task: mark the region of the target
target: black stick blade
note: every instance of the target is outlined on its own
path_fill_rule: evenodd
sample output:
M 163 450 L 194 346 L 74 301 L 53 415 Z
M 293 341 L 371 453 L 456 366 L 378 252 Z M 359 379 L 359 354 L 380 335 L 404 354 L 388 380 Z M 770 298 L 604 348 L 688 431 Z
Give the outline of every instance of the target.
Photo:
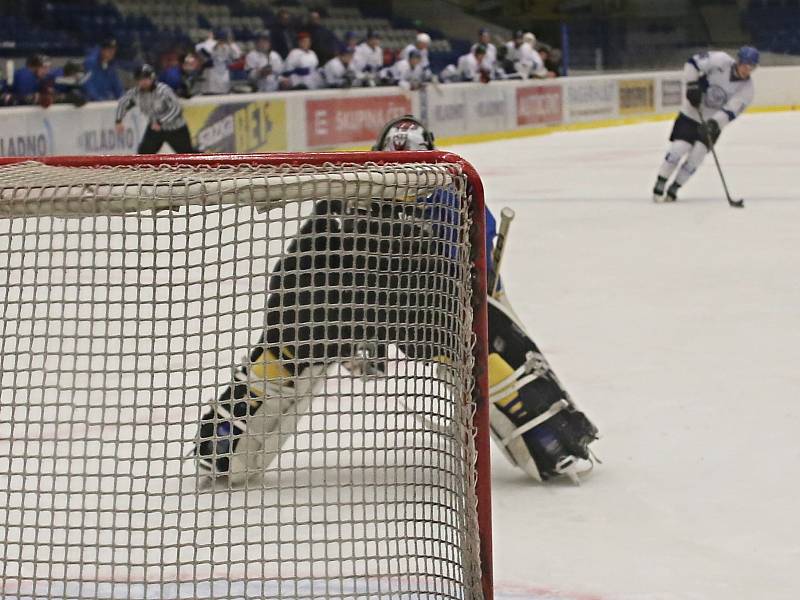
M 744 199 L 734 200 L 730 198 L 728 199 L 730 207 L 739 208 L 744 208 Z

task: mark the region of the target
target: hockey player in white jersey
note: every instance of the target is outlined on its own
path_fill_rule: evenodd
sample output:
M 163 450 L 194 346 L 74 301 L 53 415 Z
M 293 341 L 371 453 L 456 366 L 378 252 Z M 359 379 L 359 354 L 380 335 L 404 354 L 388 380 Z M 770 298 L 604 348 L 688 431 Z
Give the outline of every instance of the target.
M 279 89 L 279 78 L 283 70 L 283 60 L 277 52 L 271 49 L 271 40 L 269 31 L 263 31 L 258 36 L 255 47 L 245 56 L 245 65 L 251 84 L 256 91 L 263 92 L 273 92 Z
M 431 41 L 430 36 L 426 33 L 418 33 L 415 42 L 406 46 L 401 52 L 399 56 L 399 60 L 407 60 L 410 58 L 410 54 L 415 51 L 420 54 L 422 66 L 425 68 L 429 68 L 430 64 L 429 59 L 429 48 Z
M 760 56 L 757 49 L 746 46 L 739 49 L 736 60 L 724 52 L 705 52 L 694 55 L 684 66 L 684 76 L 686 83 L 686 95 L 679 114 L 674 124 L 670 138 L 670 146 L 659 171 L 653 191 L 654 202 L 674 202 L 681 187 L 691 178 L 721 134 L 722 130 L 746 110 L 754 99 L 754 87 L 751 75 L 759 64 Z M 677 174 L 668 189 L 667 184 L 677 169 Z
M 298 37 L 298 47 L 290 51 L 284 64 L 284 74 L 288 89 L 318 89 L 321 85 L 321 79 L 318 73 L 319 61 L 317 55 L 311 48 L 311 36 L 306 32 L 299 32 Z
M 407 59 L 398 60 L 394 65 L 385 69 L 381 72 L 381 79 L 385 82 L 390 84 L 397 85 L 407 90 L 417 90 L 433 80 L 433 75 L 428 67 L 424 64 L 422 55 L 417 50 L 412 50 L 409 54 Z
M 482 45 L 477 45 L 471 52 L 461 56 L 458 61 L 457 68 L 458 80 L 466 82 L 479 82 L 488 83 L 492 78 L 492 69 L 487 57 L 488 56 L 487 49 Z
M 351 47 L 343 46 L 340 50 L 338 55 L 327 62 L 322 70 L 322 76 L 327 87 L 332 88 L 348 88 L 361 84 L 361 79 L 352 64 L 354 51 Z
M 376 78 L 379 72 L 383 67 L 384 63 L 384 56 L 382 47 L 380 45 L 380 35 L 376 32 L 370 31 L 367 35 L 367 40 L 356 46 L 353 57 L 352 66 L 362 79 L 366 81 L 369 85 L 373 85 Z
M 368 374 L 387 375 L 388 346 L 398 346 L 407 357 L 433 365 L 445 366 L 417 328 L 437 320 L 441 309 L 430 301 L 438 295 L 409 283 L 404 274 L 414 272 L 413 282 L 424 282 L 426 269 L 437 268 L 429 254 L 447 252 L 447 227 L 438 232 L 441 238 L 425 248 L 403 245 L 417 222 L 429 227 L 451 213 L 459 200 L 451 190 L 443 189 L 392 208 L 388 226 L 373 217 L 372 208 L 364 207 L 344 218 L 342 202 L 334 198 L 317 202 L 313 215 L 301 225 L 302 236 L 292 242 L 271 275 L 265 329 L 250 355 L 235 372 L 233 381 L 210 405 L 201 420 L 195 454 L 199 469 L 213 477 L 225 476 L 238 483 L 268 466 L 310 408 L 311 399 L 319 390 L 329 363 L 342 362 L 359 377 Z M 565 476 L 575 480 L 592 465 L 589 446 L 597 437 L 597 428 L 574 404 L 542 354 L 512 310 L 494 264 L 495 219 L 486 208 L 487 278 L 493 291 L 488 300 L 490 425 L 492 433 L 509 460 L 538 482 Z M 434 135 L 410 114 L 387 122 L 372 150 L 391 152 L 434 149 Z M 341 288 L 342 277 L 354 270 L 356 250 L 379 232 L 397 246 L 384 256 L 376 250 L 369 276 L 360 268 L 354 280 L 356 291 Z M 382 286 L 391 295 L 395 286 L 408 292 L 394 297 L 376 289 L 374 295 L 364 296 L 368 278 L 387 270 Z M 399 339 L 394 324 L 396 304 L 413 307 L 414 318 L 404 323 Z M 375 351 L 364 361 L 354 353 L 362 336 L 375 342 Z M 321 242 L 334 253 L 317 252 Z
M 474 53 L 476 49 L 479 45 L 483 46 L 486 50 L 484 60 L 485 64 L 490 68 L 493 67 L 497 59 L 497 48 L 491 41 L 491 34 L 488 29 L 484 28 L 479 30 L 479 41 L 473 44 L 470 50 Z

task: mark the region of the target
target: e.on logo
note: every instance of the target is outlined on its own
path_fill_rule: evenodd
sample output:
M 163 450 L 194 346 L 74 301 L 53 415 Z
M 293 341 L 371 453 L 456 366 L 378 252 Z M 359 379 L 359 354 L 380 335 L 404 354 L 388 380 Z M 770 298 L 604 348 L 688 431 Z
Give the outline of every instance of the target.
M 561 122 L 563 118 L 563 99 L 562 88 L 557 86 L 538 86 L 534 87 L 525 87 L 517 88 L 517 125 L 556 124 Z

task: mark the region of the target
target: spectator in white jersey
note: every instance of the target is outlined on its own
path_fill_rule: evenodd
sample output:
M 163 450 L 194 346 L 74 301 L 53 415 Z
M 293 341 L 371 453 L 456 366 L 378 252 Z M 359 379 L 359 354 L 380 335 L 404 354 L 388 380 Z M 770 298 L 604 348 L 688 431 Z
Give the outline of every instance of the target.
M 479 44 L 473 48 L 471 52 L 461 56 L 458 61 L 457 70 L 459 81 L 470 82 L 479 82 L 488 83 L 492 78 L 492 68 L 488 63 L 487 54 L 487 50 L 483 45 Z
M 343 46 L 340 50 L 338 55 L 326 63 L 322 70 L 322 75 L 326 86 L 330 88 L 348 88 L 361 84 L 360 77 L 353 67 L 352 62 L 354 53 L 352 47 Z
M 367 39 L 355 48 L 352 64 L 353 68 L 368 85 L 374 85 L 375 78 L 379 72 L 383 67 L 384 59 L 383 50 L 380 45 L 380 34 L 371 30 L 367 35 Z
M 298 47 L 290 51 L 284 64 L 284 79 L 281 87 L 289 89 L 318 89 L 321 85 L 321 79 L 318 73 L 319 61 L 317 56 L 311 48 L 311 39 L 308 32 L 299 32 L 298 37 Z
M 754 99 L 754 87 L 751 75 L 760 62 L 760 53 L 756 48 L 745 46 L 740 49 L 736 59 L 723 52 L 702 52 L 691 57 L 684 67 L 684 77 L 686 84 L 685 100 L 675 121 L 670 138 L 670 146 L 659 171 L 653 193 L 653 201 L 658 202 L 675 202 L 680 189 L 698 169 L 708 152 L 716 143 L 723 129 L 744 112 Z M 667 183 L 677 169 L 677 174 L 667 190 Z
M 417 33 L 415 42 L 406 46 L 401 52 L 399 56 L 399 60 L 409 60 L 411 52 L 418 52 L 421 58 L 421 63 L 423 68 L 429 68 L 430 64 L 429 59 L 429 48 L 431 41 L 430 36 L 426 33 Z
M 479 30 L 479 37 L 478 42 L 474 43 L 471 48 L 471 52 L 474 53 L 476 49 L 479 45 L 485 47 L 485 55 L 483 61 L 487 67 L 492 68 L 497 60 L 497 48 L 491 41 L 491 34 L 487 28 L 483 28 Z
M 249 80 L 254 90 L 261 92 L 273 92 L 279 89 L 280 82 L 279 78 L 283 71 L 283 61 L 279 54 L 272 49 L 269 31 L 262 31 L 257 38 L 255 47 L 245 56 L 245 67 L 248 73 Z
M 166 141 L 176 153 L 192 153 L 196 152 L 192 145 L 191 136 L 182 112 L 180 103 L 176 95 L 168 85 L 157 81 L 154 69 L 150 65 L 144 64 L 135 72 L 136 85 L 125 93 L 118 102 L 115 119 L 117 132 L 121 134 L 124 130 L 123 120 L 130 109 L 136 106 L 149 122 L 137 151 L 140 154 L 157 154 Z

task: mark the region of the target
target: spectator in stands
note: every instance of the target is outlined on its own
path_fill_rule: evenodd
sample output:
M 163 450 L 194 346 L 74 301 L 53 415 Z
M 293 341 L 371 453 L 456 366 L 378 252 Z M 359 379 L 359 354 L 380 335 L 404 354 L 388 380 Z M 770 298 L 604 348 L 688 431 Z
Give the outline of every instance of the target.
M 105 39 L 98 49 L 90 52 L 85 61 L 84 66 L 87 76 L 83 86 L 84 92 L 88 101 L 117 100 L 123 95 L 123 88 L 114 61 L 117 50 L 116 39 Z
M 290 51 L 297 46 L 296 34 L 291 22 L 289 13 L 285 10 L 279 10 L 277 17 L 277 21 L 271 30 L 271 41 L 273 49 L 283 58 L 286 59 Z
M 2 70 L 2 67 L 0 67 L 0 106 L 10 106 L 14 103 L 13 99 L 13 95 L 8 85 L 7 79 L 5 74 Z
M 245 56 L 245 67 L 248 73 L 248 77 L 254 91 L 271 92 L 279 90 L 280 78 L 283 71 L 283 61 L 279 54 L 271 48 L 270 31 L 263 31 L 257 35 L 256 46 Z
M 367 39 L 355 48 L 352 64 L 354 70 L 358 73 L 360 78 L 365 81 L 366 85 L 374 85 L 376 76 L 383 67 L 384 63 L 384 57 L 383 50 L 380 45 L 380 34 L 374 31 L 367 32 Z
M 319 62 L 317 55 L 311 48 L 311 38 L 309 32 L 300 32 L 297 37 L 299 46 L 289 52 L 284 65 L 284 78 L 282 87 L 290 89 L 316 89 L 322 86 L 318 72 Z
M 471 48 L 471 52 L 474 53 L 477 46 L 481 45 L 485 47 L 486 51 L 484 59 L 483 59 L 486 66 L 492 69 L 497 59 L 497 48 L 491 41 L 491 32 L 486 28 L 481 28 L 479 31 L 479 39 Z
M 229 66 L 242 56 L 241 50 L 234 40 L 231 31 L 219 30 L 215 32 L 216 43 L 210 56 L 211 66 L 205 70 L 205 94 L 228 94 L 231 89 L 231 84 Z
M 204 55 L 211 56 L 212 53 L 217 42 L 215 36 L 214 30 L 209 30 L 206 35 L 205 39 L 195 45 L 195 52 L 199 55 Z
M 397 61 L 394 65 L 383 70 L 381 78 L 383 83 L 390 85 L 397 85 L 407 90 L 417 90 L 433 80 L 433 76 L 428 66 L 424 65 L 421 52 L 415 49 L 408 52 L 408 58 Z
M 49 78 L 50 62 L 48 58 L 40 54 L 36 54 L 27 58 L 25 66 L 15 70 L 11 90 L 15 104 L 21 105 L 40 104 L 51 104 L 53 99 L 48 97 L 48 93 L 52 96 L 52 82 Z
M 184 58 L 181 64 L 180 80 L 176 89 L 174 88 L 176 94 L 182 98 L 190 98 L 196 95 L 203 93 L 205 88 L 204 70 L 204 63 L 196 53 L 190 52 Z
M 56 68 L 49 73 L 54 83 L 55 103 L 69 103 L 79 107 L 84 105 L 87 101 L 86 97 L 83 91 L 83 85 L 87 76 L 80 64 L 68 60 L 63 67 Z
M 344 38 L 344 45 L 354 51 L 358 44 L 359 38 L 355 32 L 351 31 L 346 31 Z
M 159 81 L 166 84 L 177 93 L 181 85 L 183 77 L 182 69 L 182 65 L 180 61 L 176 60 L 177 57 L 169 57 L 166 64 L 162 70 L 158 78 Z
M 548 72 L 540 55 L 536 50 L 536 38 L 533 33 L 525 32 L 522 38 L 523 43 L 517 48 L 517 61 L 515 65 L 516 69 L 521 75 L 523 79 L 532 78 L 552 78 L 556 74 Z
M 487 83 L 493 78 L 492 73 L 492 69 L 488 62 L 488 56 L 487 48 L 481 44 L 477 44 L 471 52 L 463 55 L 459 58 L 457 67 L 458 79 L 465 82 L 480 82 Z
M 326 87 L 333 88 L 348 88 L 356 85 L 360 85 L 361 81 L 358 74 L 353 67 L 352 63 L 353 59 L 353 49 L 344 45 L 340 50 L 338 55 L 327 62 L 323 67 L 322 74 Z
M 557 77 L 561 72 L 561 61 L 562 55 L 560 50 L 552 47 L 545 43 L 539 42 L 536 48 L 544 64 L 547 71 Z
M 417 34 L 415 42 L 405 47 L 401 52 L 399 56 L 399 60 L 408 60 L 410 57 L 410 53 L 415 51 L 419 53 L 422 67 L 427 69 L 430 65 L 428 51 L 431 41 L 430 35 L 421 32 Z
M 321 19 L 321 14 L 317 11 L 311 11 L 306 29 L 311 36 L 312 43 L 311 48 L 316 53 L 321 64 L 325 64 L 336 56 L 339 43 L 335 34 L 328 28 L 323 25 Z
M 176 153 L 192 153 L 197 151 L 193 148 L 190 133 L 182 112 L 180 102 L 170 87 L 163 83 L 156 81 L 156 74 L 152 67 L 146 64 L 138 69 L 135 76 L 137 84 L 125 93 L 118 103 L 116 111 L 116 129 L 119 134 L 124 132 L 123 118 L 130 109 L 136 105 L 148 121 L 148 126 L 137 150 L 139 154 L 156 154 L 166 141 Z
M 505 43 L 505 47 L 504 60 L 500 66 L 508 76 L 518 78 L 521 76 L 516 71 L 516 64 L 519 59 L 519 49 L 522 45 L 524 32 L 518 29 L 514 34 L 513 39 Z

